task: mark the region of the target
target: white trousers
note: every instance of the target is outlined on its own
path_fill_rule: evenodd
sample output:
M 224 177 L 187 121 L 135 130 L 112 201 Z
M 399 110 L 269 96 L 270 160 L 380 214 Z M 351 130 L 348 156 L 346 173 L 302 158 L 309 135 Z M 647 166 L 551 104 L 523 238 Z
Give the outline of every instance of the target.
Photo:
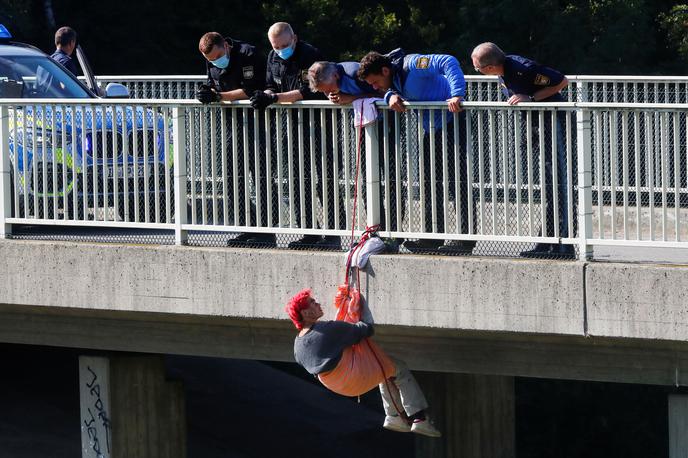
M 420 411 L 428 408 L 427 402 L 417 382 L 404 362 L 392 357 L 396 367 L 396 372 L 395 377 L 388 379 L 379 385 L 381 395 L 386 416 L 396 416 L 400 414 L 399 410 L 403 410 L 408 417 Z

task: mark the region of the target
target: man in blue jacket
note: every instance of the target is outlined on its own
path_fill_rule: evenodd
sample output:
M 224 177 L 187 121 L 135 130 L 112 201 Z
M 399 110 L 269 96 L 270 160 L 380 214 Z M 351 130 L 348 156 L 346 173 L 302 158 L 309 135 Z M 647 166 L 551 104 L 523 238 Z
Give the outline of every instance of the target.
M 386 55 L 371 51 L 362 59 L 358 73 L 359 79 L 366 81 L 375 89 L 384 92 L 384 99 L 392 110 L 400 113 L 406 111 L 403 101 L 446 101 L 450 113 L 460 113 L 462 109 L 460 103 L 465 96 L 466 86 L 463 73 L 456 58 L 450 55 L 438 54 L 407 54 L 399 48 Z M 424 135 L 423 140 L 423 173 L 425 197 L 425 232 L 452 232 L 448 224 L 445 228 L 444 211 L 443 166 L 446 165 L 448 190 L 450 198 L 454 197 L 455 179 L 459 179 L 460 193 L 461 197 L 457 210 L 461 223 L 461 233 L 468 233 L 467 171 L 465 153 L 465 120 L 462 114 L 458 115 L 459 129 L 459 157 L 451 153 L 454 148 L 453 132 L 448 129 L 447 138 L 448 164 L 443 164 L 442 129 L 450 127 L 454 117 L 450 115 L 446 117 L 447 126 L 442 125 L 442 110 L 434 110 L 434 131 L 430 129 L 429 117 L 424 109 L 423 118 Z M 403 245 L 412 252 L 437 250 L 454 254 L 470 253 L 475 245 L 474 241 L 449 242 L 443 245 L 441 239 L 423 239 L 416 241 L 408 241 Z M 433 231 L 432 204 L 432 186 L 434 186 L 435 196 L 436 227 Z M 435 182 L 431 183 L 432 173 L 430 165 L 433 160 L 435 164 Z M 454 161 L 458 161 L 459 177 L 454 177 Z M 434 157 L 431 157 L 430 141 L 434 141 Z

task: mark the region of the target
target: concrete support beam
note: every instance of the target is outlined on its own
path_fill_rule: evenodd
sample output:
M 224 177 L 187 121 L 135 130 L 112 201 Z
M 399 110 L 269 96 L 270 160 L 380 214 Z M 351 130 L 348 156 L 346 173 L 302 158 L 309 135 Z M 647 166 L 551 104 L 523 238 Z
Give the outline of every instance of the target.
M 455 458 L 515 458 L 515 398 L 513 377 L 458 374 L 417 373 L 421 385 L 429 401 L 435 422 L 444 435 L 441 439 L 432 439 L 419 436 L 416 441 L 416 456 L 438 458 L 450 457 Z
M 119 356 L 97 357 L 83 356 L 79 358 L 80 368 L 80 391 L 82 426 L 82 458 L 186 458 L 186 418 L 183 386 L 179 382 L 166 381 L 163 358 L 159 356 Z
M 669 436 L 669 458 L 688 458 L 688 395 L 672 395 L 668 396 Z
M 415 328 L 378 325 L 374 339 L 388 352 L 406 361 L 412 370 L 500 375 L 664 385 L 688 385 L 688 343 L 570 336 L 551 336 L 528 334 L 459 332 L 451 330 L 422 330 Z M 0 342 L 146 353 L 188 355 L 260 360 L 293 361 L 293 342 L 295 331 L 292 324 L 281 320 L 238 319 L 123 312 L 107 312 L 8 305 L 0 304 Z
M 186 458 L 186 418 L 183 386 L 178 382 L 165 381 L 165 371 L 162 356 L 118 356 L 112 358 L 110 367 L 112 412 L 113 458 Z

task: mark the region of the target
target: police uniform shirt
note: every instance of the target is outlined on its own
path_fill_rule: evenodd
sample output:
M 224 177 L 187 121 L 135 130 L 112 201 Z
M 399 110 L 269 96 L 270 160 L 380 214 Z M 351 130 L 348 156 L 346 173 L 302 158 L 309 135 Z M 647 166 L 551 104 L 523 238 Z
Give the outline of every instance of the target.
M 514 55 L 507 55 L 504 64 L 504 75 L 500 77 L 500 83 L 504 95 L 508 98 L 516 94 L 521 94 L 532 96 L 538 91 L 545 87 L 555 86 L 561 83 L 564 79 L 564 75 L 556 70 L 539 64 L 533 60 Z M 540 101 L 545 102 L 553 102 L 564 101 L 563 97 L 560 93 L 556 93 L 548 98 Z
M 291 57 L 286 60 L 280 58 L 274 50 L 269 53 L 267 63 L 266 84 L 265 88 L 276 93 L 282 93 L 296 90 L 300 91 L 304 99 L 321 99 L 325 98 L 324 94 L 312 92 L 308 86 L 307 77 L 307 72 L 309 68 L 314 62 L 325 60 L 319 50 L 306 42 L 302 41 L 298 41 Z
M 76 65 L 74 61 L 71 57 L 61 50 L 57 49 L 51 56 L 52 59 L 59 63 L 72 73 L 73 75 L 78 76 L 78 70 Z
M 341 62 L 336 64 L 339 77 L 339 91 L 344 94 L 353 95 L 362 95 L 367 94 L 374 95 L 379 93 L 375 89 L 366 82 L 358 79 L 357 74 L 360 64 L 357 62 Z
M 255 90 L 262 90 L 264 86 L 263 76 L 264 74 L 264 61 L 258 54 L 255 47 L 253 45 L 226 37 L 225 40 L 232 46 L 229 56 L 229 66 L 223 69 L 216 67 L 209 62 L 206 62 L 207 68 L 207 83 L 216 90 L 220 92 L 224 92 L 238 89 L 242 89 L 249 98 Z

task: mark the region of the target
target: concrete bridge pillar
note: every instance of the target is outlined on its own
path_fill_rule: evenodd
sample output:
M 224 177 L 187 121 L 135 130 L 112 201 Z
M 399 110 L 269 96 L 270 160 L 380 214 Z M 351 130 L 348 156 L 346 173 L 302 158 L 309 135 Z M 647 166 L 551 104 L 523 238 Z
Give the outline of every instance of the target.
M 443 373 L 426 373 L 421 372 L 416 374 L 430 405 L 430 412 L 437 427 L 442 431 L 443 436 L 440 440 L 419 436 L 416 440 L 416 456 L 438 458 L 442 457 L 463 458 L 515 458 L 515 398 L 513 377 Z
M 681 395 L 671 394 L 668 398 L 669 434 L 669 458 L 688 458 L 688 395 Z
M 109 358 L 97 357 L 80 357 L 80 387 L 82 430 L 82 458 L 96 457 L 101 458 L 186 458 L 186 427 L 184 391 L 180 382 L 166 381 L 163 358 L 159 356 L 114 356 Z

